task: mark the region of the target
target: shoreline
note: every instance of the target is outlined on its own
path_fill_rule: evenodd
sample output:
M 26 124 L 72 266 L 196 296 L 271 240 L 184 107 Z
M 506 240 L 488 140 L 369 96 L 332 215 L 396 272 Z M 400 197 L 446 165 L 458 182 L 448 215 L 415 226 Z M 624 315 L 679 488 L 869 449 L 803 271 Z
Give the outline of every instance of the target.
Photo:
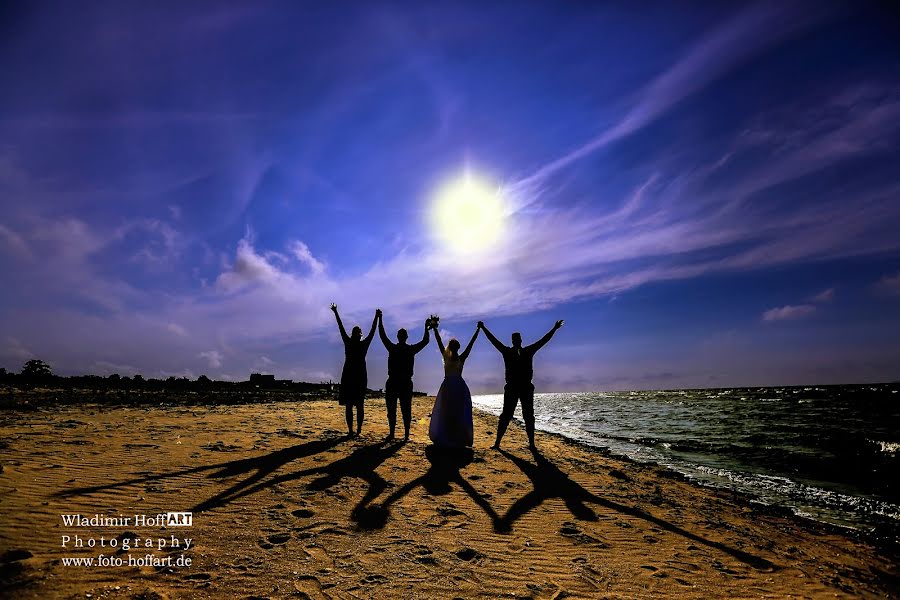
M 586 452 L 593 452 L 608 458 L 657 470 L 658 476 L 681 481 L 708 491 L 744 501 L 748 507 L 773 516 L 794 519 L 805 526 L 820 527 L 832 533 L 844 535 L 851 539 L 871 543 L 900 557 L 900 541 L 888 532 L 879 531 L 875 528 L 869 530 L 818 519 L 811 515 L 800 514 L 791 507 L 764 501 L 750 491 L 726 488 L 688 476 L 668 466 L 651 460 L 643 461 L 613 450 L 605 446 L 596 446 L 588 442 L 557 432 L 541 428 L 539 421 L 536 425 L 536 430 L 547 436 L 552 436 L 567 444 Z M 473 413 L 477 411 L 489 418 L 496 419 L 497 415 L 482 408 L 473 407 Z M 522 420 L 515 416 L 513 421 L 519 428 L 523 428 Z
M 262 405 L 301 402 L 328 402 L 334 399 L 318 393 L 307 393 L 284 390 L 240 390 L 193 392 L 173 390 L 149 390 L 66 388 L 37 388 L 27 389 L 8 386 L 0 391 L 0 416 L 6 411 L 30 411 L 57 406 L 81 406 L 95 404 L 107 409 L 138 407 L 223 406 Z M 686 475 L 670 467 L 651 460 L 639 460 L 605 446 L 598 446 L 561 433 L 541 428 L 538 421 L 536 430 L 581 450 L 628 463 L 657 469 L 659 476 L 678 480 L 711 492 L 741 499 L 751 508 L 770 515 L 793 519 L 801 523 L 823 528 L 830 532 L 875 545 L 887 552 L 900 556 L 900 539 L 887 532 L 831 522 L 799 513 L 789 506 L 767 502 L 748 490 L 730 489 Z M 478 406 L 473 406 L 473 416 L 477 413 L 488 420 L 496 420 L 498 415 Z M 433 402 L 434 396 L 416 391 L 413 402 Z M 370 393 L 366 399 L 367 403 L 383 401 L 383 397 Z M 521 430 L 523 426 L 518 410 L 512 422 Z M 85 399 L 99 394 L 109 397 L 100 402 Z M 34 396 L 43 402 L 40 406 L 29 401 L 28 396 Z M 367 412 L 367 421 L 372 413 L 377 410 Z M 398 413 L 398 429 L 402 427 Z M 81 398 L 72 399 L 73 392 Z M 222 396 L 230 400 L 222 403 Z M 67 394 L 70 398 L 59 399 Z
M 328 402 L 334 399 L 321 394 L 272 389 L 260 389 L 210 390 L 206 392 L 187 392 L 176 390 L 149 390 L 68 388 L 40 388 L 25 389 L 13 386 L 4 386 L 0 391 L 0 412 L 33 411 L 56 406 L 81 406 L 95 404 L 106 409 L 137 407 L 222 406 L 262 405 L 301 402 Z M 539 420 L 535 429 L 544 435 L 552 436 L 583 451 L 596 453 L 607 458 L 658 469 L 659 476 L 682 481 L 702 489 L 744 500 L 748 507 L 771 515 L 794 519 L 801 523 L 824 528 L 830 532 L 875 545 L 887 552 L 900 556 L 900 538 L 893 536 L 891 532 L 840 524 L 799 513 L 789 506 L 764 501 L 751 491 L 731 489 L 691 477 L 668 466 L 651 460 L 639 460 L 605 446 L 598 446 L 561 433 L 541 428 Z M 476 412 L 489 420 L 496 420 L 498 415 L 478 406 L 473 406 L 473 416 Z M 417 391 L 413 398 L 414 403 L 425 401 L 433 402 L 434 397 Z M 370 392 L 366 399 L 367 403 L 383 401 L 383 397 Z M 521 430 L 523 426 L 518 410 L 512 422 Z M 98 395 L 107 396 L 103 401 L 88 400 Z M 30 401 L 30 396 L 41 401 L 40 405 Z M 372 413 L 367 410 L 367 421 Z M 224 395 L 229 401 L 221 401 Z
M 610 597 L 885 596 L 900 592 L 896 555 L 887 555 L 868 542 L 792 515 L 774 515 L 737 494 L 704 488 L 666 474 L 663 467 L 618 458 L 556 433 L 537 431 L 538 454 L 530 453 L 520 424 L 509 428 L 502 452 L 490 450 L 497 417 L 475 410 L 476 446 L 467 456 L 442 456 L 431 450 L 426 432 L 432 398 L 416 398 L 410 443 L 387 442 L 383 403 L 370 398 L 362 438 L 343 436 L 343 413 L 332 400 L 216 405 L 151 406 L 65 405 L 45 411 L 0 411 L 0 430 L 8 440 L 0 474 L 0 543 L 3 583 L 19 597 L 181 598 L 280 597 L 295 594 L 316 598 L 443 596 L 451 588 L 461 597 Z M 59 514 L 146 515 L 169 510 L 192 510 L 193 528 L 162 530 L 167 535 L 190 532 L 191 550 L 157 557 L 187 555 L 194 560 L 191 567 L 130 566 L 87 569 L 62 566 L 55 537 L 66 531 Z M 126 532 L 140 539 L 151 530 L 133 527 Z
M 900 523 L 895 516 L 900 506 L 885 497 L 868 495 L 858 490 L 835 489 L 829 480 L 809 481 L 781 471 L 762 469 L 745 471 L 739 466 L 724 466 L 714 463 L 668 456 L 635 440 L 628 440 L 624 447 L 600 433 L 581 430 L 569 423 L 568 431 L 554 431 L 555 422 L 543 423 L 539 417 L 535 427 L 546 434 L 559 436 L 587 450 L 594 450 L 620 460 L 653 466 L 669 471 L 672 476 L 704 489 L 741 496 L 754 506 L 766 511 L 822 525 L 852 537 L 869 541 L 896 553 L 900 552 Z M 770 477 L 782 480 L 792 488 L 777 490 L 759 488 L 757 479 Z M 485 403 L 491 408 L 477 407 L 495 418 L 499 413 L 490 401 Z M 804 495 L 831 498 L 827 504 L 818 504 L 815 498 Z M 717 476 L 708 475 L 706 470 L 715 471 Z M 522 427 L 522 420 L 517 416 L 517 423 Z

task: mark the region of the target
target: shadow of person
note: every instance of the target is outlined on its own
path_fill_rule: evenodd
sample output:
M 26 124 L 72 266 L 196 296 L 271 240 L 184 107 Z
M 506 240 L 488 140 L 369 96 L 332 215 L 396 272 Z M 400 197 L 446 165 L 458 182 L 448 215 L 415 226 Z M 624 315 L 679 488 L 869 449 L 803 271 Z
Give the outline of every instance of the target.
M 501 449 L 500 453 L 513 462 L 532 481 L 533 489 L 515 502 L 495 524 L 495 530 L 501 533 L 507 533 L 511 531 L 513 523 L 548 499 L 557 498 L 562 500 L 570 512 L 576 519 L 588 521 L 598 521 L 597 514 L 585 503 L 596 502 L 598 498 L 569 477 L 541 454 L 537 449 L 533 447 L 532 452 L 535 459 L 533 463 Z
M 370 489 L 366 496 L 372 495 L 372 488 L 377 490 L 372 497 L 378 496 L 387 486 L 387 482 L 374 471 L 384 461 L 399 450 L 404 445 L 398 442 L 388 445 L 388 439 L 378 443 L 357 448 L 346 456 L 328 464 L 281 475 L 262 481 L 260 477 L 254 477 L 255 485 L 247 485 L 243 482 L 197 505 L 193 510 L 199 512 L 222 506 L 239 498 L 251 495 L 264 489 L 315 474 L 323 476 L 309 484 L 308 488 L 321 491 L 334 486 L 347 476 L 362 479 L 369 483 Z
M 349 439 L 343 436 L 336 438 L 309 442 L 275 452 L 261 457 L 239 460 L 228 463 L 215 473 L 208 474 L 207 478 L 222 478 L 231 477 L 254 470 L 250 476 L 195 506 L 192 510 L 199 512 L 222 506 L 236 499 L 253 493 L 264 487 L 268 487 L 274 481 L 284 476 L 276 477 L 270 480 L 262 481 L 267 477 L 288 463 L 300 458 L 314 455 L 333 448 Z
M 145 476 L 102 485 L 73 488 L 54 493 L 55 497 L 69 497 L 77 495 L 88 495 L 104 491 L 161 480 L 183 477 L 210 471 L 216 471 L 207 475 L 208 478 L 224 478 L 250 473 L 248 477 L 220 494 L 223 498 L 251 485 L 277 470 L 289 462 L 326 451 L 346 441 L 347 437 L 339 436 L 299 444 L 267 454 L 254 457 L 189 468 L 170 472 Z
M 327 490 L 337 484 L 346 477 L 351 477 L 361 479 L 369 485 L 367 491 L 356 507 L 366 504 L 379 495 L 388 487 L 388 482 L 375 471 L 381 464 L 397 452 L 405 445 L 402 440 L 396 440 L 387 439 L 377 443 L 359 448 L 346 457 L 324 467 L 322 472 L 322 476 L 308 484 L 308 489 L 319 491 Z
M 504 515 L 495 521 L 495 530 L 499 532 L 509 532 L 516 521 L 549 498 L 560 498 L 575 518 L 582 520 L 595 521 L 598 517 L 587 504 L 593 504 L 644 520 L 668 531 L 727 554 L 756 569 L 763 571 L 773 571 L 777 569 L 776 565 L 763 558 L 715 541 L 709 540 L 638 508 L 628 506 L 597 496 L 573 480 L 536 449 L 532 448 L 534 463 L 503 450 L 499 452 L 512 461 L 532 482 L 533 490 L 515 502 Z
M 421 485 L 427 493 L 435 496 L 448 494 L 452 489 L 451 481 L 459 482 L 462 478 L 461 470 L 472 462 L 474 458 L 474 451 L 470 448 L 443 448 L 433 445 L 426 447 L 425 453 L 430 466 L 427 472 L 423 475 Z
M 362 529 L 374 530 L 383 528 L 387 523 L 391 505 L 410 493 L 414 488 L 421 487 L 425 493 L 435 496 L 445 495 L 451 492 L 455 483 L 494 521 L 498 518 L 496 512 L 463 476 L 461 470 L 474 460 L 474 452 L 471 448 L 451 449 L 431 445 L 426 448 L 425 453 L 430 465 L 428 471 L 399 488 L 377 505 L 370 506 L 367 502 L 360 502 L 352 515 L 358 526 Z

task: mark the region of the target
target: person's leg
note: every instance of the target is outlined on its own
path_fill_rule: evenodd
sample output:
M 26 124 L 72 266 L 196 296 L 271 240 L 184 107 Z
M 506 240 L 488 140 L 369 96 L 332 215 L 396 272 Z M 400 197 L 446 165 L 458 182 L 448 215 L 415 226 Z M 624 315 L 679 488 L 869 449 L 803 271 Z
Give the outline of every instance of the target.
M 535 421 L 533 404 L 534 400 L 534 386 L 526 386 L 521 391 L 521 401 L 523 418 L 525 423 L 526 431 L 529 441 L 529 446 L 534 447 Z
M 357 427 L 356 432 L 358 436 L 361 432 L 363 422 L 364 414 L 364 402 L 365 398 L 363 395 L 363 398 L 359 400 L 356 407 L 357 411 L 356 417 Z
M 395 434 L 396 418 L 396 414 L 398 395 L 392 382 L 387 382 L 385 388 L 385 396 L 389 428 L 389 437 L 394 438 Z
M 496 439 L 492 448 L 499 449 L 502 438 L 513 416 L 518 398 L 515 390 L 508 384 L 504 387 L 504 401 L 503 410 L 499 418 Z
M 407 387 L 406 385 L 401 393 L 399 398 L 403 421 L 404 427 L 404 440 L 408 440 L 410 431 L 411 421 L 412 388 L 412 382 L 410 381 Z
M 348 401 L 345 407 L 345 416 L 348 429 L 348 434 L 351 435 L 353 434 L 353 405 Z

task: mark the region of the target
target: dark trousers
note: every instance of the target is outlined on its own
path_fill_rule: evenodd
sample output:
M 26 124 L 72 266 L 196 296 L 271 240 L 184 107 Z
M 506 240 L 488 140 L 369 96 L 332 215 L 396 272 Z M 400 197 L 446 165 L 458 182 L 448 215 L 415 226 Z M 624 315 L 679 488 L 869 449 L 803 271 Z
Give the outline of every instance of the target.
M 397 402 L 399 401 L 405 430 L 408 434 L 411 422 L 411 411 L 413 384 L 411 380 L 403 381 L 394 381 L 389 378 L 385 385 L 385 395 L 390 432 L 393 434 L 395 430 Z
M 516 406 L 521 401 L 523 417 L 529 441 L 533 443 L 535 425 L 534 410 L 533 406 L 534 400 L 534 386 L 530 382 L 518 384 L 507 383 L 504 389 L 504 397 L 503 410 L 499 419 L 496 445 L 498 445 L 509 424 L 513 417 Z

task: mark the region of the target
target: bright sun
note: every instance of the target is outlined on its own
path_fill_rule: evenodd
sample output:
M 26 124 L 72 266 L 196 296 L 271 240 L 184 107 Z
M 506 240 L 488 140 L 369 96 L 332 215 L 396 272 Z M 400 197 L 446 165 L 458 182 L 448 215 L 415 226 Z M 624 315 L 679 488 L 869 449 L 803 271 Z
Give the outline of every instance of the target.
M 467 173 L 439 187 L 434 197 L 431 213 L 431 223 L 434 234 L 447 248 L 458 254 L 469 255 L 482 253 L 496 245 L 502 238 L 505 230 L 506 212 L 505 202 L 500 189 L 485 180 Z

